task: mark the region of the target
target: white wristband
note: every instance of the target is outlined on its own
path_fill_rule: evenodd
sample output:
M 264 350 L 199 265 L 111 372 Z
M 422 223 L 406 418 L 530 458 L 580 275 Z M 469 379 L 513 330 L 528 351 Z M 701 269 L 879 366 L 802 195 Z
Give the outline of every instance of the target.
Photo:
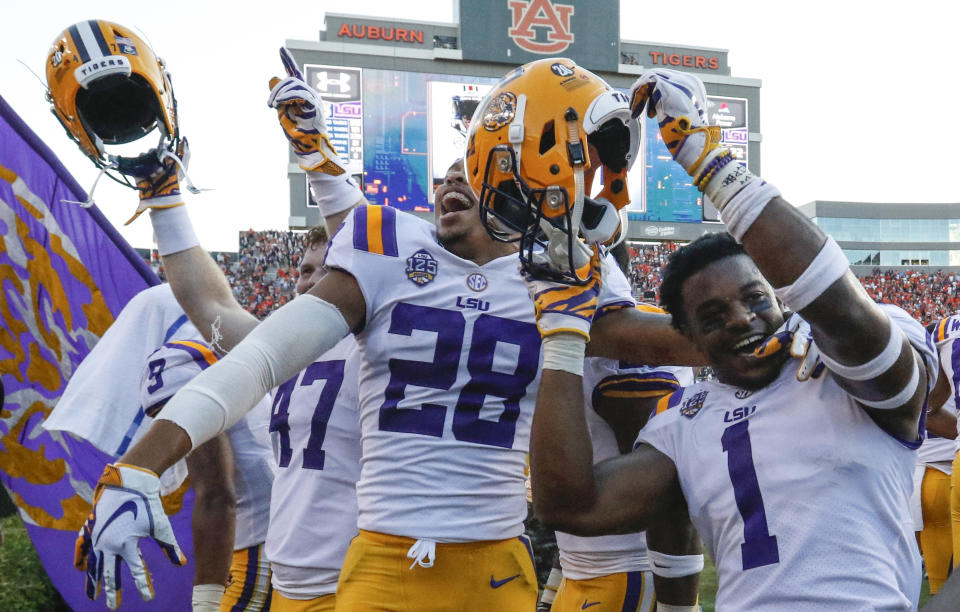
M 171 421 L 185 430 L 195 448 L 237 422 L 271 389 L 290 378 L 332 347 L 349 332 L 348 325 L 337 307 L 307 293 L 296 298 L 265 319 L 222 359 L 199 374 L 171 398 L 156 418 Z
M 788 308 L 794 312 L 800 312 L 821 295 L 835 282 L 844 276 L 849 268 L 849 262 L 842 250 L 832 237 L 828 236 L 822 248 L 801 275 L 790 285 L 775 289 L 775 293 Z
M 761 179 L 757 179 L 750 182 L 728 201 L 721 215 L 728 231 L 738 243 L 742 243 L 743 237 L 771 200 L 781 195 L 777 188 Z
M 696 555 L 670 555 L 652 550 L 648 550 L 648 558 L 650 561 L 651 571 L 656 575 L 665 578 L 678 578 L 695 574 L 701 572 L 704 566 L 704 557 L 702 554 Z
M 345 173 L 338 176 L 334 176 L 316 171 L 306 171 L 313 198 L 317 203 L 321 217 L 326 217 L 347 210 L 364 199 L 364 195 L 350 176 Z
M 219 612 L 222 598 L 225 591 L 225 586 L 218 584 L 194 585 L 192 595 L 192 612 Z
M 158 251 L 161 256 L 165 256 L 189 249 L 200 244 L 192 226 L 186 206 L 176 206 L 169 208 L 151 209 L 149 214 L 156 238 Z
M 887 345 L 878 355 L 867 362 L 859 365 L 845 365 L 838 362 L 834 359 L 821 351 L 821 359 L 826 367 L 842 378 L 855 381 L 861 381 L 873 379 L 887 371 L 899 358 L 902 351 L 903 333 L 899 326 L 887 315 L 886 319 L 890 329 L 890 333 Z
M 586 339 L 578 334 L 568 333 L 560 333 L 545 337 L 542 342 L 543 362 L 542 368 L 568 372 L 579 376 L 583 376 L 583 362 L 585 354 Z
M 866 400 L 851 395 L 856 401 L 865 406 L 876 409 L 884 410 L 888 410 L 900 407 L 913 397 L 920 382 L 920 367 L 915 361 L 912 376 L 908 383 L 894 396 L 884 400 Z

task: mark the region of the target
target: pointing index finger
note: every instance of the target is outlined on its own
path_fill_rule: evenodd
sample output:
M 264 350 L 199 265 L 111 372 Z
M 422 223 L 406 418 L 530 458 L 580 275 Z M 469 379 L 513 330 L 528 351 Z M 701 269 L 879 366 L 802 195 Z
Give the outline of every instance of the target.
M 280 56 L 288 76 L 295 77 L 302 80 L 303 76 L 298 67 L 297 64 L 292 55 L 285 47 L 280 47 Z

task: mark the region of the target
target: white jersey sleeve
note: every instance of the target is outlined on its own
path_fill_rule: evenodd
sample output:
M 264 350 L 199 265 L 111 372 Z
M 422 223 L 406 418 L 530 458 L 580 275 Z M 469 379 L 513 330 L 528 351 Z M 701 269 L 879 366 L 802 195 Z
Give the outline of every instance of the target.
M 919 596 L 920 564 L 909 507 L 918 439 L 900 440 L 884 432 L 829 374 L 802 383 L 795 378 L 796 364 L 790 359 L 774 382 L 759 390 L 742 389 L 714 381 L 697 384 L 661 399 L 656 415 L 640 433 L 638 443 L 649 444 L 673 460 L 690 515 L 717 566 L 719 587 L 717 609 L 781 610 L 872 609 L 913 609 Z M 930 354 L 925 337 L 910 323 L 900 326 L 925 358 Z
M 613 429 L 596 411 L 595 403 L 601 396 L 621 398 L 646 398 L 662 396 L 676 390 L 683 384 L 693 384 L 692 368 L 664 366 L 656 367 L 638 366 L 606 358 L 592 357 L 585 359 L 583 381 L 585 414 L 592 445 L 594 464 L 619 455 L 620 451 Z M 556 535 L 564 576 L 571 579 L 582 580 L 623 572 L 645 571 L 649 569 L 645 532 L 595 537 L 582 537 L 557 531 Z
M 246 416 L 225 432 L 230 442 L 233 457 L 234 485 L 236 496 L 236 526 L 234 546 L 238 550 L 262 543 L 266 539 L 268 510 L 273 476 L 269 446 L 266 434 L 266 421 L 268 417 L 268 403 L 262 399 Z M 168 342 L 151 354 L 146 363 L 141 382 L 141 403 L 146 421 L 150 421 L 173 395 L 199 373 L 217 361 L 217 357 L 199 336 L 195 338 Z M 179 485 L 187 474 L 185 460 L 181 460 L 161 476 L 162 486 L 167 479 L 166 489 Z M 140 434 L 146 430 L 148 422 L 140 426 Z
M 270 508 L 270 518 L 265 551 L 271 562 L 274 588 L 289 599 L 310 599 L 335 592 L 341 567 L 350 541 L 357 533 L 356 483 L 360 475 L 360 431 L 357 390 L 359 371 L 359 355 L 355 339 L 350 334 L 303 371 L 274 390 L 269 427 L 277 468 Z
M 598 306 L 596 317 L 599 318 L 616 310 L 629 307 L 634 307 L 636 303 L 632 295 L 632 288 L 629 281 L 621 270 L 612 254 L 608 253 L 604 259 L 603 281 L 598 299 Z
M 363 330 L 356 335 L 361 359 L 359 390 L 364 461 L 357 491 L 360 529 L 441 542 L 459 542 L 505 539 L 521 535 L 526 514 L 524 471 L 541 358 L 540 337 L 534 322 L 534 310 L 517 267 L 516 253 L 480 265 L 456 256 L 438 243 L 433 225 L 389 207 L 363 205 L 353 210 L 330 242 L 325 265 L 353 274 L 363 294 L 367 311 Z

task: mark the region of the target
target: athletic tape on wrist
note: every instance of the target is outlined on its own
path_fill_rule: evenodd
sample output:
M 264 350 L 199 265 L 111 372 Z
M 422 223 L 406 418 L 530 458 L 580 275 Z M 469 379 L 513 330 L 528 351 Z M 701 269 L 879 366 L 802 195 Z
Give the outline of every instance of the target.
M 899 359 L 902 349 L 903 333 L 897 325 L 884 313 L 890 332 L 888 342 L 884 349 L 878 355 L 867 362 L 859 365 L 843 365 L 821 351 L 821 360 L 832 372 L 845 379 L 856 381 L 870 380 L 884 373 Z
M 763 211 L 768 203 L 775 198 L 781 195 L 777 188 L 761 179 L 757 179 L 750 182 L 731 198 L 727 203 L 721 215 L 728 231 L 738 243 L 742 243 L 743 238 L 749 229 Z
M 652 550 L 648 550 L 648 557 L 651 563 L 651 571 L 656 575 L 665 578 L 678 578 L 696 574 L 702 571 L 704 564 L 704 557 L 702 554 L 696 555 L 670 555 Z
M 220 608 L 220 603 L 226 588 L 223 585 L 215 584 L 194 585 L 192 595 L 192 612 L 218 612 Z
M 900 407 L 913 397 L 920 382 L 920 368 L 914 359 L 914 364 L 913 373 L 908 383 L 894 396 L 885 400 L 867 400 L 851 395 L 856 401 L 865 406 L 872 408 L 884 410 L 888 410 Z
M 176 206 L 171 208 L 151 209 L 149 214 L 156 238 L 158 251 L 161 256 L 170 255 L 178 252 L 187 250 L 200 244 L 192 226 L 186 206 Z
M 271 389 L 293 376 L 339 342 L 349 331 L 346 321 L 336 307 L 313 295 L 301 295 L 279 309 L 255 328 L 222 359 L 199 374 L 170 399 L 156 418 L 172 421 L 187 432 L 195 448 L 236 423 Z
M 548 579 L 545 584 L 539 601 L 543 604 L 552 604 L 555 598 L 562 580 L 562 572 L 558 567 L 553 567 L 548 575 Z
M 336 176 L 314 171 L 308 171 L 307 175 L 313 197 L 318 206 L 321 217 L 326 217 L 347 210 L 364 198 L 363 193 L 349 175 L 345 174 Z
M 849 261 L 833 238 L 828 236 L 822 248 L 801 275 L 790 285 L 775 289 L 775 293 L 788 308 L 794 312 L 800 312 L 821 295 L 835 282 L 844 276 L 849 268 Z
M 579 335 L 570 333 L 556 334 L 543 338 L 542 346 L 543 356 L 543 369 L 548 369 L 568 372 L 579 376 L 583 376 L 583 362 L 585 354 L 586 339 Z

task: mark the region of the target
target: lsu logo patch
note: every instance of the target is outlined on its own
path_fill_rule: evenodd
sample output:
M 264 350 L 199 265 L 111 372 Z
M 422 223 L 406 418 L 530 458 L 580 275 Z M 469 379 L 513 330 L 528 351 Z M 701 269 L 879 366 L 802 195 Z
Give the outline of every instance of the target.
M 539 54 L 555 54 L 563 51 L 574 42 L 574 35 L 571 30 L 571 18 L 574 13 L 575 6 L 547 0 L 509 0 L 508 5 L 511 12 L 512 21 L 508 34 L 517 46 L 529 52 Z
M 466 283 L 467 287 L 476 292 L 484 291 L 488 287 L 488 282 L 484 275 L 480 273 L 475 273 L 467 276 Z
M 681 415 L 689 419 L 691 419 L 696 416 L 703 407 L 704 402 L 709 391 L 702 391 L 697 393 L 683 403 L 680 409 Z
M 424 249 L 420 249 L 406 260 L 406 274 L 408 279 L 415 284 L 419 286 L 423 286 L 431 282 L 435 279 L 438 269 L 438 262 L 429 252 Z
M 482 121 L 484 128 L 489 131 L 495 131 L 507 125 L 512 122 L 516 114 L 517 98 L 512 92 L 502 92 L 494 98 L 490 100 L 484 110 Z

